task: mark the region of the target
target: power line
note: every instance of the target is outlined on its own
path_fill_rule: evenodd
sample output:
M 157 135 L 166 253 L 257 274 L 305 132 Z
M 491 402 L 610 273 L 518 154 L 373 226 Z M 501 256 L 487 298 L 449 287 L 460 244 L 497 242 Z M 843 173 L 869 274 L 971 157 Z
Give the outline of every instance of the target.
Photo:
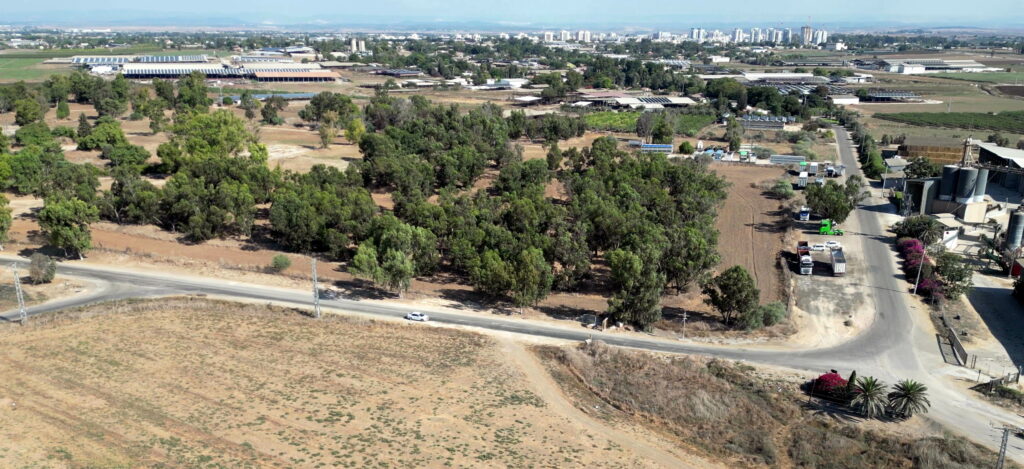
M 14 285 L 19 308 L 19 321 L 23 326 L 27 321 L 27 312 L 25 305 L 23 293 L 20 282 L 20 277 L 17 268 L 17 264 L 12 263 L 11 268 L 14 278 Z
M 313 287 L 314 309 L 314 315 L 316 319 L 321 319 L 320 298 L 318 287 L 317 266 L 317 261 L 315 257 L 311 257 L 312 261 L 312 279 Z

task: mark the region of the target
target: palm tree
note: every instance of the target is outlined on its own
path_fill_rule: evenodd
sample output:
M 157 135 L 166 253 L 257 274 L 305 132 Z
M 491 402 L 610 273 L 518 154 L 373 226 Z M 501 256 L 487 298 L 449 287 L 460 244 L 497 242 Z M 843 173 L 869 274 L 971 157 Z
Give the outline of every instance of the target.
M 927 387 L 922 384 L 912 380 L 902 380 L 893 386 L 893 391 L 888 396 L 890 409 L 899 417 L 908 418 L 917 413 L 927 413 L 930 403 L 926 395 L 927 391 Z
M 853 388 L 853 398 L 851 402 L 852 407 L 858 410 L 867 418 L 874 418 L 884 413 L 887 404 L 887 400 L 885 392 L 886 387 L 885 383 L 870 376 L 866 376 L 857 379 L 855 386 Z

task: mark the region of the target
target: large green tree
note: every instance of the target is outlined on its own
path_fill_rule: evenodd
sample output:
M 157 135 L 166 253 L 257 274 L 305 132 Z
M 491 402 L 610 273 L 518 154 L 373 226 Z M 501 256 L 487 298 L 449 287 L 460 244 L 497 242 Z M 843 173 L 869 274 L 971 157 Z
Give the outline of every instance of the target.
M 846 184 L 840 184 L 830 179 L 823 185 L 813 184 L 807 187 L 805 196 L 809 207 L 823 218 L 832 220 L 836 223 L 843 223 L 860 202 L 866 198 L 867 194 L 864 190 L 863 180 L 857 174 L 847 178 Z
M 724 324 L 731 325 L 736 317 L 754 309 L 758 306 L 760 292 L 756 287 L 753 279 L 743 267 L 738 265 L 729 268 L 703 285 L 703 292 L 707 297 L 705 301 L 722 315 Z
M 175 99 L 167 101 L 176 103 L 176 108 L 182 112 L 207 112 L 213 101 L 208 95 L 208 90 L 205 82 L 206 76 L 200 72 L 194 71 L 189 74 L 182 76 L 177 83 L 177 95 Z
M 8 234 L 13 222 L 11 209 L 9 206 L 9 200 L 1 194 L 0 197 L 0 250 L 3 250 L 3 245 L 8 239 Z
M 44 110 L 37 100 L 33 99 L 23 99 L 15 102 L 14 106 L 15 110 L 15 123 L 20 126 L 24 126 L 42 120 L 44 114 Z
M 89 224 L 98 221 L 98 211 L 97 207 L 75 198 L 65 199 L 54 198 L 46 200 L 43 208 L 39 213 L 38 220 L 41 230 L 47 237 L 50 244 L 65 251 L 65 255 L 74 254 L 81 258 L 86 251 L 91 248 L 91 235 Z
M 608 312 L 615 320 L 636 325 L 646 329 L 661 318 L 660 298 L 666 282 L 665 276 L 657 267 L 657 258 L 650 248 L 639 254 L 626 250 L 619 249 L 608 252 L 607 257 L 611 273 L 614 292 L 608 302 Z

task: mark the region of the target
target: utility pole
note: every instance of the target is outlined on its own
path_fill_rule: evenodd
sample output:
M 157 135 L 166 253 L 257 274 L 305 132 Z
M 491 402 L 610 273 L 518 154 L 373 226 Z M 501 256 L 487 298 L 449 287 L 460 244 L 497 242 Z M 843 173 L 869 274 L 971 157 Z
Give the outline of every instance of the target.
M 1003 434 L 999 453 L 998 458 L 996 465 L 996 469 L 1003 469 L 1004 467 L 1009 434 L 1011 428 L 1003 426 Z
M 317 269 L 317 262 L 316 258 L 311 256 L 312 262 L 312 278 L 313 288 L 314 310 L 314 315 L 316 319 L 321 319 L 321 314 L 320 303 L 318 286 Z
M 688 318 L 688 314 L 685 310 L 683 313 L 682 319 L 683 323 L 682 330 L 682 335 L 685 339 L 685 331 L 686 323 Z
M 21 286 L 19 273 L 18 275 L 17 264 L 13 263 L 11 265 L 11 269 L 14 276 L 14 284 L 19 310 L 19 321 L 23 326 L 27 321 L 27 311 L 25 307 L 23 292 Z

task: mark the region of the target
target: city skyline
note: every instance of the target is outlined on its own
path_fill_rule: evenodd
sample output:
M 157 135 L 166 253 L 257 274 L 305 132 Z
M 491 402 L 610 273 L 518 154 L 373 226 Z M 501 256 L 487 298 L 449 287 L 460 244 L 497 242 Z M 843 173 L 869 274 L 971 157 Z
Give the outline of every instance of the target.
M 308 2 L 303 10 L 280 11 L 280 4 L 263 0 L 206 2 L 187 0 L 164 4 L 152 4 L 140 9 L 134 1 L 112 0 L 99 7 L 71 0 L 55 0 L 44 10 L 27 4 L 5 6 L 5 24 L 120 24 L 157 25 L 174 23 L 180 26 L 229 25 L 407 25 L 415 23 L 420 26 L 480 23 L 508 28 L 539 29 L 554 26 L 549 18 L 556 18 L 567 27 L 613 28 L 618 27 L 650 27 L 656 29 L 675 24 L 680 31 L 697 26 L 710 27 L 749 27 L 761 22 L 778 28 L 807 24 L 825 27 L 844 25 L 851 27 L 872 25 L 893 27 L 921 25 L 989 28 L 1015 26 L 1024 28 L 1024 16 L 1015 0 L 988 0 L 974 4 L 966 11 L 950 0 L 931 1 L 913 0 L 895 3 L 870 0 L 853 4 L 823 4 L 806 0 L 768 3 L 743 0 L 724 4 L 705 4 L 640 0 L 625 9 L 610 0 L 560 2 L 555 4 L 533 0 L 526 0 L 512 4 L 498 4 L 457 0 L 451 2 L 395 0 L 365 4 L 338 5 L 325 2 Z

